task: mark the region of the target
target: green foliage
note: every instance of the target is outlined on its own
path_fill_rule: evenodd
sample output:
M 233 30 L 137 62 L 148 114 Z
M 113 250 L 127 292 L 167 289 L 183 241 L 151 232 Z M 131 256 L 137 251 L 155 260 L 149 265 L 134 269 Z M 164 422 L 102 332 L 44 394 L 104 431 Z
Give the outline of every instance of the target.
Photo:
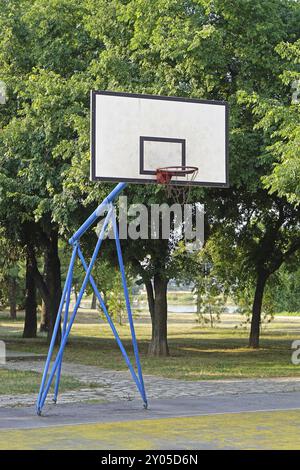
M 83 138 L 79 136 L 79 132 L 88 136 L 88 96 L 91 86 L 84 72 L 94 56 L 94 49 L 98 47 L 98 42 L 93 40 L 85 29 L 82 19 L 86 10 L 85 2 L 70 0 L 59 1 L 55 0 L 37 0 L 33 2 L 15 0 L 10 2 L 4 2 L 0 15 L 0 28 L 3 33 L 0 39 L 0 56 L 1 78 L 7 85 L 9 97 L 8 106 L 0 106 L 0 126 L 2 130 L 0 134 L 0 211 L 1 219 L 8 227 L 12 227 L 16 219 L 20 224 L 32 221 L 46 231 L 56 226 L 63 233 L 69 225 L 71 230 L 78 225 L 75 217 L 82 217 L 78 207 L 80 203 L 77 194 L 72 194 L 68 187 L 64 188 L 64 183 L 73 158 L 79 160 L 82 149 Z M 87 176 L 87 166 L 81 165 Z
M 109 293 L 115 286 L 118 291 L 118 283 L 120 280 L 118 271 L 115 266 L 114 266 L 105 258 L 101 257 L 101 258 L 97 260 L 94 266 L 93 271 L 93 278 L 95 279 L 96 283 L 100 290 L 103 294 L 104 300 L 107 301 Z M 91 288 L 89 285 L 88 292 L 93 293 Z M 121 284 L 119 287 L 121 288 Z
M 204 267 L 204 271 L 195 281 L 195 286 L 194 291 L 197 296 L 197 322 L 204 325 L 209 324 L 211 328 L 221 321 L 221 314 L 226 302 L 222 286 L 215 278 L 211 276 L 210 270 Z
M 114 320 L 120 325 L 126 324 L 127 312 L 121 275 L 120 271 L 106 262 L 103 263 L 98 263 L 98 270 L 96 264 L 95 276 L 94 276 L 101 290 L 104 301 L 106 304 L 109 315 Z M 127 274 L 127 284 L 130 298 L 132 297 L 131 293 L 133 284 L 133 280 L 131 276 Z M 100 308 L 100 314 L 103 319 L 105 319 L 105 315 Z
M 300 301 L 300 280 L 299 257 L 296 257 L 293 262 L 283 266 L 278 272 L 276 278 L 271 280 L 272 282 L 272 292 L 274 308 L 274 312 L 294 312 L 299 311 Z
M 108 311 L 111 317 L 117 321 L 119 325 L 123 325 L 126 321 L 126 306 L 120 273 L 115 273 L 115 276 L 112 285 L 110 289 L 107 293 L 107 303 Z
M 201 250 L 197 252 L 186 252 L 186 248 L 183 244 L 179 244 L 179 248 L 175 251 L 174 256 L 176 260 L 176 264 L 179 268 L 179 274 L 176 280 L 191 282 L 194 284 L 193 292 L 196 297 L 197 313 L 197 322 L 204 325 L 209 324 L 213 327 L 220 322 L 220 316 L 225 306 L 227 297 L 225 284 L 219 281 L 215 275 L 212 259 L 207 248 Z
M 9 242 L 2 231 L 0 238 L 0 306 L 3 308 L 8 306 L 12 300 L 15 302 L 16 306 L 22 306 L 24 297 L 25 277 L 25 268 L 24 264 L 23 253 L 16 249 L 14 245 Z M 15 299 L 11 299 L 13 295 Z
M 300 165 L 300 74 L 299 70 L 300 58 L 300 39 L 294 43 L 280 43 L 276 49 L 279 55 L 288 61 L 289 65 L 289 69 L 284 71 L 281 76 L 282 83 L 286 86 L 288 99 L 258 102 L 255 108 L 255 112 L 262 118 L 256 127 L 263 129 L 266 134 L 270 136 L 271 143 L 267 148 L 267 152 L 274 155 L 275 161 L 273 171 L 270 175 L 266 175 L 263 180 L 266 186 L 272 193 L 276 192 L 282 196 L 286 196 L 291 203 L 298 205 L 300 201 L 300 187 L 299 183 L 300 175 L 299 171 Z
M 236 291 L 233 297 L 238 307 L 238 312 L 243 315 L 243 320 L 239 326 L 243 328 L 248 327 L 251 322 L 252 317 L 252 313 L 251 308 L 253 300 L 254 294 L 254 289 L 253 285 L 248 286 Z M 269 281 L 266 287 L 264 294 L 262 307 L 261 314 L 261 320 L 260 322 L 261 330 L 267 325 L 272 322 L 274 318 L 275 308 L 273 284 Z
M 9 100 L 0 110 L 0 220 L 10 238 L 22 244 L 24 226 L 29 222 L 34 224 L 33 239 L 40 246 L 40 232 L 56 228 L 65 237 L 75 230 L 112 186 L 88 182 L 89 164 L 89 90 L 93 88 L 175 95 L 211 99 L 226 99 L 230 104 L 230 169 L 231 189 L 224 191 L 196 189 L 191 192 L 192 201 L 205 200 L 214 256 L 213 263 L 228 292 L 252 291 L 258 264 L 270 269 L 270 265 L 261 259 L 268 242 L 266 233 L 274 232 L 279 215 L 283 210 L 285 221 L 273 249 L 272 270 L 278 257 L 296 239 L 298 215 L 279 197 L 287 195 L 292 203 L 297 202 L 299 174 L 299 105 L 290 105 L 287 90 L 291 80 L 297 78 L 299 18 L 299 3 L 288 0 L 214 0 L 126 0 L 0 0 L 0 80 L 6 82 Z M 196 271 L 192 258 L 183 248 L 164 241 L 128 240 L 123 243 L 125 258 L 145 281 L 158 272 L 167 278 L 181 277 L 185 266 L 191 263 L 190 274 Z M 161 188 L 129 186 L 126 191 L 130 201 L 148 204 L 166 201 Z M 86 252 L 90 253 L 95 237 L 93 233 L 82 241 Z M 106 242 L 107 254 L 111 264 L 116 264 L 111 249 L 114 242 Z M 101 272 L 98 277 L 105 283 L 105 277 Z M 269 188 L 275 193 L 270 197 Z

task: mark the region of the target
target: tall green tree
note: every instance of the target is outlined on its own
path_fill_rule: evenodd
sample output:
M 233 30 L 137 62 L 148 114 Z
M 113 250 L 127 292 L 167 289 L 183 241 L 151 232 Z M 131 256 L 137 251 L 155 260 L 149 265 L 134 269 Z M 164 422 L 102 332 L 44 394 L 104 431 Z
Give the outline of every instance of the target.
M 239 196 L 236 204 L 232 206 L 231 223 L 227 212 L 227 219 L 217 227 L 211 237 L 206 248 L 211 255 L 216 275 L 227 285 L 227 289 L 238 297 L 240 292 L 250 288 L 253 293 L 251 328 L 249 340 L 249 346 L 258 348 L 259 344 L 261 317 L 264 294 L 267 283 L 283 264 L 289 261 L 300 248 L 300 214 L 299 209 L 295 208 L 279 197 L 266 197 L 265 191 L 261 190 L 254 197 L 251 193 L 247 199 Z
M 122 90 L 228 100 L 231 106 L 230 165 L 231 190 L 205 191 L 205 198 L 211 230 L 217 229 L 219 219 L 231 231 L 233 225 L 239 228 L 240 221 L 248 217 L 249 211 L 256 211 L 257 223 L 252 219 L 250 224 L 243 232 L 252 247 L 254 238 L 255 249 L 241 250 L 249 261 L 248 276 L 253 272 L 257 287 L 253 302 L 252 332 L 250 338 L 250 345 L 257 347 L 259 343 L 259 328 L 262 297 L 269 270 L 276 270 L 278 260 L 272 260 L 272 268 L 269 267 L 272 249 L 265 250 L 267 245 L 276 246 L 282 256 L 288 255 L 294 244 L 289 247 L 289 232 L 295 236 L 290 215 L 290 207 L 285 201 L 270 197 L 260 178 L 271 173 L 274 157 L 263 158 L 264 150 L 269 143 L 261 129 L 255 127 L 259 120 L 247 107 L 242 96 L 254 93 L 266 98 L 285 96 L 286 91 L 280 79 L 287 60 L 276 53 L 276 46 L 283 41 L 295 41 L 299 27 L 299 5 L 289 0 L 243 1 L 167 1 L 157 0 L 150 3 L 144 0 L 133 0 L 126 2 L 111 2 L 103 15 L 86 20 L 92 36 L 103 41 L 105 49 L 91 65 L 90 71 L 98 87 Z M 155 257 L 151 257 L 150 279 L 153 287 L 154 273 L 161 273 L 163 279 L 168 280 L 168 260 L 171 251 L 160 249 L 161 256 L 154 263 Z M 159 314 L 160 324 L 158 328 L 166 337 L 166 296 L 167 282 L 158 297 L 161 308 Z M 233 243 L 238 244 L 240 230 L 233 232 Z M 149 305 L 153 303 L 151 284 L 148 285 Z M 202 196 L 196 191 L 192 194 L 195 200 Z M 88 5 L 94 12 L 95 3 L 91 0 Z M 154 244 L 147 247 L 145 251 L 154 249 Z M 289 231 L 283 227 L 288 220 Z M 282 221 L 282 211 L 288 219 Z M 278 229 L 274 240 L 274 227 Z M 166 347 L 157 354 L 167 352 Z
M 28 259 L 27 267 L 33 272 L 29 277 L 39 289 L 49 313 L 49 337 L 52 331 L 61 293 L 61 277 L 58 250 L 59 225 L 54 219 L 55 203 L 55 195 L 63 191 L 64 174 L 71 163 L 72 155 L 65 153 L 65 143 L 78 139 L 75 121 L 87 115 L 89 86 L 79 76 L 87 66 L 94 54 L 95 42 L 83 28 L 82 19 L 85 9 L 84 2 L 65 0 L 61 2 L 37 0 L 33 2 L 23 0 L 8 2 L 2 1 L 0 17 L 1 36 L 0 41 L 0 61 L 1 79 L 6 83 L 9 97 L 8 105 L 1 108 L 0 161 L 0 174 L 1 192 L 0 207 L 1 221 L 7 228 L 15 242 L 25 247 Z M 36 257 L 41 251 L 45 256 L 45 271 L 40 272 Z M 26 290 L 34 295 L 34 286 Z M 73 201 L 69 201 L 68 210 L 72 205 Z
M 271 100 L 262 99 L 257 96 L 252 97 L 253 111 L 261 119 L 257 125 L 257 127 L 263 130 L 270 140 L 270 144 L 266 149 L 266 154 L 272 154 L 274 158 L 273 170 L 270 174 L 265 176 L 264 180 L 265 186 L 269 189 L 271 193 L 277 193 L 281 196 L 286 197 L 293 204 L 298 205 L 300 200 L 300 187 L 299 183 L 300 177 L 300 74 L 299 70 L 300 60 L 300 38 L 297 41 L 288 43 L 280 43 L 276 48 L 276 52 L 287 62 L 286 68 L 280 76 L 283 88 L 286 90 L 286 98 L 275 97 Z
M 247 106 L 245 98 L 254 92 L 263 98 L 281 97 L 285 92 L 280 77 L 288 60 L 276 53 L 275 47 L 282 42 L 295 43 L 299 29 L 299 4 L 291 0 L 238 0 L 234 2 L 230 0 L 167 0 L 112 0 L 43 0 L 6 2 L 2 0 L 0 54 L 1 73 L 8 86 L 10 103 L 1 114 L 0 170 L 3 205 L 0 198 L 1 217 L 10 228 L 17 219 L 23 232 L 18 237 L 34 256 L 50 244 L 53 258 L 57 261 L 51 269 L 58 283 L 57 241 L 59 232 L 65 235 L 84 218 L 84 211 L 102 199 L 109 186 L 88 183 L 88 90 L 94 88 L 176 95 L 190 97 L 228 100 L 231 106 L 230 165 L 231 191 L 206 190 L 205 197 L 211 230 L 217 227 L 220 219 L 229 230 L 242 219 L 245 206 L 264 214 L 263 224 L 271 222 L 265 230 L 271 232 L 275 218 L 267 215 L 273 211 L 273 202 L 260 179 L 272 173 L 273 155 L 266 158 L 264 150 L 270 143 L 262 129 L 255 127 L 259 120 Z M 126 258 L 143 274 L 147 287 L 150 310 L 153 321 L 153 335 L 149 351 L 153 354 L 167 354 L 167 307 L 166 296 L 168 280 L 173 276 L 173 244 L 154 240 L 147 242 L 124 244 Z M 128 187 L 130 201 L 162 201 L 164 196 L 153 188 Z M 32 258 L 36 281 L 47 300 L 43 276 L 39 275 Z M 194 191 L 192 195 L 196 201 L 203 196 L 203 192 Z M 87 251 L 94 240 L 93 235 L 86 242 Z M 39 240 L 38 246 L 31 247 L 28 241 Z M 57 285 L 52 288 L 58 293 Z
M 2 306 L 7 306 L 9 304 L 10 318 L 14 320 L 17 318 L 17 309 L 18 305 L 22 304 L 22 298 L 24 295 L 24 271 L 23 267 L 24 261 L 24 253 L 20 252 L 9 240 L 3 231 L 0 234 L 0 301 Z

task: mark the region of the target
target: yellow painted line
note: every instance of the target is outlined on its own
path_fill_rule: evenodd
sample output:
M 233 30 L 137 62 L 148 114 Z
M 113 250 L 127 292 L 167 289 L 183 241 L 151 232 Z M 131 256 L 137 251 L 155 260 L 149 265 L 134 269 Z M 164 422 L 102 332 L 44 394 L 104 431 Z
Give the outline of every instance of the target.
M 96 424 L 85 424 L 32 429 L 5 430 L 0 432 L 0 449 L 129 449 L 157 449 L 161 448 L 194 449 L 210 448 L 215 449 L 231 448 L 238 449 L 300 449 L 300 410 L 287 410 L 283 411 L 268 411 L 252 413 L 229 413 L 221 415 L 211 415 L 183 418 L 171 418 Z

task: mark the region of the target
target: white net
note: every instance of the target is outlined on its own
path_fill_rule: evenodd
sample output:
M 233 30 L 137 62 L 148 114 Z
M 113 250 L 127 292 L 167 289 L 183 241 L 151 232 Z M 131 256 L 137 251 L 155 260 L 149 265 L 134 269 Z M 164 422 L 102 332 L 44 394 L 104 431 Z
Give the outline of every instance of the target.
M 164 185 L 167 197 L 177 203 L 182 204 L 186 204 L 189 199 L 192 181 L 196 178 L 198 171 L 198 167 L 186 166 L 176 166 L 172 167 L 157 168 L 156 172 L 157 180 L 158 184 Z

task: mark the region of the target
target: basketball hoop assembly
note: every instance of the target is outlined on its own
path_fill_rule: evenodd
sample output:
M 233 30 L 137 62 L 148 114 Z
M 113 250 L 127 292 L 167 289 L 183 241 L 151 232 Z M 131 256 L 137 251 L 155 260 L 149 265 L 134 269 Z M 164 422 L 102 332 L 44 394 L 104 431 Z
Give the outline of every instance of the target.
M 228 187 L 228 106 L 226 102 L 218 101 L 112 92 L 108 91 L 93 91 L 91 97 L 92 110 L 91 155 L 91 179 L 95 181 L 109 181 L 145 184 L 169 183 L 170 176 L 172 185 L 185 186 Z
M 198 174 L 198 167 L 192 166 L 170 166 L 168 167 L 157 168 L 156 173 L 157 183 L 165 186 L 166 193 L 168 198 L 174 200 L 178 203 L 183 204 L 187 203 L 189 198 L 191 186 L 189 185 L 183 185 L 181 181 L 188 182 L 193 182 Z
M 148 406 L 129 296 L 114 204 L 115 200 L 129 183 L 152 184 L 161 184 L 165 189 L 167 198 L 184 205 L 187 201 L 192 186 L 228 187 L 228 107 L 227 102 L 101 91 L 92 91 L 91 96 L 91 177 L 92 181 L 117 182 L 116 186 L 69 240 L 73 250 L 41 382 L 36 407 L 37 414 L 40 415 L 52 384 L 54 384 L 53 402 L 57 402 L 64 351 L 83 296 L 88 285 L 92 287 L 141 397 L 145 408 Z M 106 235 L 106 231 L 111 225 L 113 230 L 120 273 L 130 329 L 133 349 L 133 359 L 130 358 L 121 340 L 105 302 L 93 276 L 92 271 Z M 107 211 L 91 260 L 87 262 L 80 246 L 81 236 L 103 215 L 103 211 Z M 71 307 L 71 299 L 74 269 L 77 258 L 80 262 L 85 272 L 84 280 L 74 306 Z M 61 342 L 56 353 L 55 346 L 61 324 Z M 1 103 L 1 81 L 0 83 L 0 105 Z

